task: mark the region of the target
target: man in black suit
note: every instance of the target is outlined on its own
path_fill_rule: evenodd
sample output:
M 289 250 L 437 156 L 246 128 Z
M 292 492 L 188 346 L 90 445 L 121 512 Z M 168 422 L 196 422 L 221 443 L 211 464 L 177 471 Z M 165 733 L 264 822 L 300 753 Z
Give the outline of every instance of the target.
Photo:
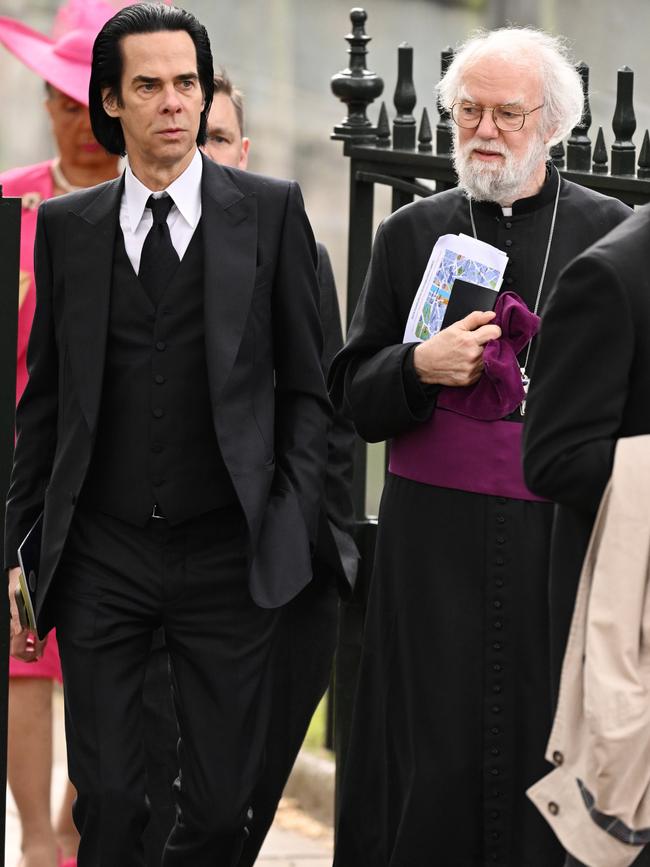
M 322 489 L 329 410 L 322 377 L 314 242 L 296 184 L 246 175 L 215 165 L 199 154 L 214 86 L 208 33 L 192 15 L 173 7 L 143 4 L 122 9 L 100 31 L 94 49 L 89 105 L 95 136 L 109 151 L 129 154 L 123 179 L 45 203 L 38 216 L 36 276 L 38 299 L 29 352 L 30 381 L 17 413 L 17 444 L 7 509 L 6 552 L 11 594 L 17 583 L 16 548 L 41 510 L 45 510 L 37 605 L 39 635 L 57 625 L 64 673 L 69 774 L 78 791 L 74 817 L 81 834 L 79 867 L 143 865 L 142 830 L 147 821 L 141 723 L 142 684 L 153 631 L 162 624 L 169 652 L 180 735 L 177 819 L 163 854 L 164 867 L 236 865 L 246 833 L 251 796 L 262 762 L 270 699 L 266 675 L 279 608 L 309 583 Z M 13 652 L 30 657 L 12 604 Z
M 581 569 L 599 503 L 611 473 L 617 439 L 650 433 L 650 248 L 650 207 L 642 208 L 579 256 L 560 276 L 549 301 L 540 332 L 537 361 L 531 380 L 524 436 L 524 470 L 528 484 L 536 492 L 556 503 L 551 551 L 549 594 L 553 683 L 557 691 Z M 650 848 L 646 847 L 634 862 L 635 867 L 650 864 Z M 578 862 L 569 855 L 565 867 L 578 867 Z M 620 822 L 612 825 L 620 833 Z
M 253 817 L 248 826 L 249 834 L 238 867 L 253 865 L 272 823 L 276 808 L 314 713 L 329 683 L 337 633 L 338 592 L 348 593 L 355 580 L 358 553 L 352 537 L 353 511 L 351 496 L 352 462 L 355 436 L 352 424 L 339 412 L 334 412 L 328 436 L 328 455 L 324 501 L 320 513 L 317 540 L 313 558 L 314 580 L 282 609 L 276 633 L 272 667 L 273 689 L 263 771 L 251 798 Z M 176 752 L 176 721 L 169 691 L 166 646 L 159 639 L 150 657 L 145 688 L 145 743 L 147 758 L 147 788 L 152 814 L 146 837 L 147 865 L 158 865 L 163 844 L 175 818 L 171 787 L 178 771 Z M 208 119 L 205 153 L 220 164 L 247 170 L 250 141 L 244 134 L 244 96 L 222 70 L 214 77 L 214 95 Z M 333 272 L 325 246 L 317 242 L 321 324 L 323 333 L 322 369 L 326 374 L 333 358 L 343 344 L 340 314 Z

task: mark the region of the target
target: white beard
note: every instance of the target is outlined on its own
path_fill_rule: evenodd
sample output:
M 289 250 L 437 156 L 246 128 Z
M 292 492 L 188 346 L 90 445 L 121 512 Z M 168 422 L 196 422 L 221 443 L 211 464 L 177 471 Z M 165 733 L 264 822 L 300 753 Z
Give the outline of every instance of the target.
M 458 144 L 458 135 L 454 138 L 453 161 L 459 180 L 459 185 L 474 200 L 502 203 L 516 201 L 530 184 L 531 177 L 539 170 L 540 163 L 545 162 L 548 157 L 547 146 L 540 135 L 536 135 L 531 139 L 528 149 L 522 157 L 516 158 L 502 141 L 486 141 L 477 136 L 462 145 Z M 475 149 L 502 154 L 504 159 L 498 162 L 485 162 L 472 158 L 471 153 Z

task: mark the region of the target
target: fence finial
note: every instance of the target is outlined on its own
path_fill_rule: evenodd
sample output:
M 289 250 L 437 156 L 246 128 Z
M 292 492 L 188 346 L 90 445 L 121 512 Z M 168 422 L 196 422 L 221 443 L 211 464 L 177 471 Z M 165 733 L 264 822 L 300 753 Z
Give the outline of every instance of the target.
M 586 63 L 581 62 L 575 67 L 581 77 L 584 100 L 584 107 L 581 119 L 572 130 L 567 142 L 567 166 L 569 170 L 589 172 L 591 163 L 591 141 L 588 134 L 592 119 L 589 100 L 589 68 Z
M 628 66 L 624 66 L 618 70 L 617 93 L 617 100 L 612 125 L 615 136 L 615 140 L 612 146 L 611 163 L 611 173 L 617 175 L 635 175 L 635 154 L 636 150 L 632 138 L 636 128 L 636 120 L 633 105 L 633 93 L 634 73 Z
M 394 95 L 394 103 L 396 110 L 396 116 L 393 123 L 393 148 L 398 149 L 414 149 L 416 144 L 416 122 L 412 113 L 416 103 L 416 94 L 413 81 L 413 48 L 406 43 L 401 43 L 398 49 L 398 74 L 396 87 Z
M 353 139 L 359 140 L 375 139 L 377 129 L 371 123 L 366 114 L 367 108 L 383 91 L 383 80 L 377 75 L 366 68 L 367 43 L 372 39 L 365 34 L 366 10 L 356 7 L 349 12 L 353 31 L 345 37 L 349 45 L 348 53 L 350 57 L 349 66 L 332 77 L 331 88 L 334 95 L 347 105 L 348 113 L 342 123 L 334 127 L 332 139 Z

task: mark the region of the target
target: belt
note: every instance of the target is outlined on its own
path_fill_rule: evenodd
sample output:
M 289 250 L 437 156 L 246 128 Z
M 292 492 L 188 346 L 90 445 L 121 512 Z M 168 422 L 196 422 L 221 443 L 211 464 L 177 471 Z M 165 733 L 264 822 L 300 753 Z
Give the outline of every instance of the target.
M 153 507 L 152 512 L 150 517 L 153 519 L 162 520 L 167 520 L 167 517 L 160 511 L 160 506 L 156 503 Z

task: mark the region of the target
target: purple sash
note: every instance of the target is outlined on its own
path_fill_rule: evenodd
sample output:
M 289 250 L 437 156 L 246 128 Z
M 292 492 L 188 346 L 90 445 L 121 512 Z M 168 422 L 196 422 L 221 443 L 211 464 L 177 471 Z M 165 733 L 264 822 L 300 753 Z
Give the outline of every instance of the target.
M 533 494 L 525 484 L 521 462 L 521 442 L 523 425 L 517 422 L 501 421 L 481 421 L 437 407 L 429 421 L 420 424 L 412 430 L 397 437 L 391 443 L 389 469 L 390 473 L 426 484 L 476 493 L 542 502 L 546 500 Z

